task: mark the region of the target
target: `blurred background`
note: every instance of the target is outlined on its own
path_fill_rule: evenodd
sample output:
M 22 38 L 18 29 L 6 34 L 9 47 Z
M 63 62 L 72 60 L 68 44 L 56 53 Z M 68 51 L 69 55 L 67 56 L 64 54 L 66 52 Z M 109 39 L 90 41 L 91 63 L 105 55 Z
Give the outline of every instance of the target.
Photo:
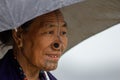
M 99 33 L 94 36 L 87 39 L 80 43 L 76 46 L 74 47 L 70 50 L 65 53 L 62 57 L 59 62 L 58 68 L 54 71 L 51 72 L 59 79 L 57 80 L 120 80 L 120 24 L 118 24 L 106 30 Z

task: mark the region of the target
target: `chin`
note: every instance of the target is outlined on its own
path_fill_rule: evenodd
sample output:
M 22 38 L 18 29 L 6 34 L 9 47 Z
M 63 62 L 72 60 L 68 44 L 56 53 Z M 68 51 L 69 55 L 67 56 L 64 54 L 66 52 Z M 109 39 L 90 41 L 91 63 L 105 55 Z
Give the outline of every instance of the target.
M 46 67 L 43 69 L 46 71 L 51 71 L 57 69 L 57 65 L 54 66 Z

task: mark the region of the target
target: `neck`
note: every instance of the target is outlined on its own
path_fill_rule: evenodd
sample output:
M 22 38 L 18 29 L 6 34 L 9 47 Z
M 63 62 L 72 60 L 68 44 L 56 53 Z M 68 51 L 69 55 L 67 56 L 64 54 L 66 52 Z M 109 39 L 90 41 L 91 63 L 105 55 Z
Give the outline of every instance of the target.
M 35 67 L 34 65 L 29 62 L 29 60 L 27 60 L 27 58 L 21 53 L 17 53 L 16 58 L 18 62 L 22 68 L 24 73 L 25 73 L 27 80 L 38 80 L 39 78 L 39 70 L 40 72 L 39 68 Z

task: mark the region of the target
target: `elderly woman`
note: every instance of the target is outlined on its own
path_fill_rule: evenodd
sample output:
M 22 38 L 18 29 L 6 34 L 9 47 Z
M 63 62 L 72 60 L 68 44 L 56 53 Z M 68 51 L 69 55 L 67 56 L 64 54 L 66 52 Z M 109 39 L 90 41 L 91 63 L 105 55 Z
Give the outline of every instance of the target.
M 13 47 L 13 49 L 9 50 L 6 54 L 0 61 L 0 80 L 56 80 L 56 79 L 49 71 L 53 70 L 57 68 L 58 61 L 61 56 L 66 48 L 67 44 L 67 37 L 66 35 L 67 31 L 67 27 L 62 15 L 62 14 L 59 10 L 55 10 L 55 11 L 39 16 L 23 24 L 19 27 L 15 29 L 2 32 L 0 32 L 0 39 L 2 43 L 3 46 L 10 45 L 14 46 Z

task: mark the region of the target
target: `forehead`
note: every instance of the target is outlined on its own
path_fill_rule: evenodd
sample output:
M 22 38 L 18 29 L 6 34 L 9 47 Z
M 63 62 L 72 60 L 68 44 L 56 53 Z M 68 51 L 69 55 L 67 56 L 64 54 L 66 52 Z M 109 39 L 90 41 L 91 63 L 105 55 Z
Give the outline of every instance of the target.
M 36 20 L 43 22 L 59 22 L 57 21 L 61 22 L 64 22 L 64 18 L 62 14 L 59 10 L 57 10 L 52 12 L 51 12 L 43 15 L 36 18 Z
M 56 26 L 57 25 L 66 27 L 66 22 L 65 24 L 64 18 L 61 12 L 59 11 L 55 11 L 48 13 L 38 17 L 34 19 L 32 24 L 31 27 L 34 27 L 39 28 L 46 27 L 42 25 L 48 25 L 46 24 L 50 25 L 54 26 L 52 25 Z
M 44 15 L 41 17 L 48 18 L 48 17 L 51 18 L 57 18 L 61 20 L 63 20 L 64 19 L 62 13 L 59 11 L 54 11 L 52 12 Z

